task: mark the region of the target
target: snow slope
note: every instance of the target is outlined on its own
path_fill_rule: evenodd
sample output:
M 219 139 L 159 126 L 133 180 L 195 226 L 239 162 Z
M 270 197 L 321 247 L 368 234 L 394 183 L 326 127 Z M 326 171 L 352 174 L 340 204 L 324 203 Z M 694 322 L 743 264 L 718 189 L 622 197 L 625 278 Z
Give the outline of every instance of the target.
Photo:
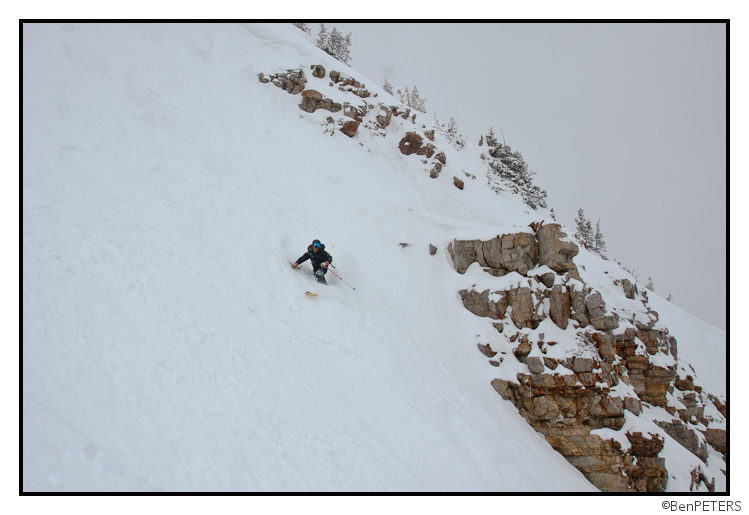
M 346 68 L 312 45 L 306 35 L 289 24 L 257 25 L 23 25 L 23 491 L 595 491 L 594 487 L 546 443 L 489 385 L 497 373 L 476 350 L 475 338 L 485 324 L 462 307 L 457 291 L 467 279 L 454 272 L 444 247 L 455 237 L 481 237 L 519 230 L 540 216 L 514 196 L 494 195 L 482 177 L 467 180 L 463 192 L 452 185 L 452 176 L 475 159 L 477 148 L 449 155 L 450 172 L 431 180 L 417 157 L 398 152 L 399 128 L 381 137 L 361 129 L 353 139 L 325 130 L 323 113 L 305 113 L 298 108 L 299 97 L 258 82 L 257 75 L 321 62 L 328 70 Z M 307 270 L 293 271 L 289 266 L 315 237 L 323 241 L 333 256 L 337 272 L 355 291 L 328 273 L 329 287 L 318 286 Z M 718 355 L 714 382 L 720 387 Z M 371 84 L 351 69 L 345 73 Z M 675 320 L 685 313 L 672 306 Z M 706 332 L 705 323 L 688 321 Z M 430 257 L 429 243 L 440 249 Z

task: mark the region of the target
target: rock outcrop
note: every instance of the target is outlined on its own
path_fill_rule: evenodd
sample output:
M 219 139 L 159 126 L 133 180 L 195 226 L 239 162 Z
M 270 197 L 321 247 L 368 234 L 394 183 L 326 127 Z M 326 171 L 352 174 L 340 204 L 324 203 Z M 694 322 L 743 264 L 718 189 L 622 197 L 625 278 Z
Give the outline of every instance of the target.
M 617 441 L 602 438 L 593 432 L 602 428 L 619 430 L 624 426 L 626 405 L 624 399 L 611 396 L 609 385 L 619 384 L 615 364 L 583 358 L 574 358 L 554 363 L 555 367 L 565 367 L 569 373 L 564 375 L 547 373 L 539 358 L 527 358 L 530 374 L 518 374 L 517 383 L 495 378 L 491 384 L 503 398 L 513 403 L 532 427 L 545 436 L 546 440 L 597 487 L 608 492 L 644 491 L 661 492 L 665 490 L 667 475 L 664 459 L 657 457 L 663 446 L 663 439 L 656 435 L 626 434 L 631 446 L 626 452 Z
M 427 157 L 426 163 L 431 165 L 430 178 L 436 178 L 441 171 L 447 160 L 444 152 L 440 151 L 430 142 L 425 142 L 424 137 L 416 132 L 412 131 L 405 134 L 399 143 L 399 149 L 403 155 L 410 155 L 414 154 Z M 462 190 L 464 186 L 464 182 L 456 177 L 454 177 L 454 185 Z M 434 131 L 425 131 L 425 135 L 427 140 L 433 141 Z
M 314 88 L 308 88 L 308 79 L 302 69 L 291 69 L 267 75 L 261 72 L 257 79 L 264 84 L 271 84 L 293 95 L 301 94 L 302 99 L 298 106 L 302 111 L 312 114 L 321 108 L 335 114 L 343 110 L 343 115 L 357 123 L 345 119 L 327 120 L 328 124 L 335 123 L 338 127 L 337 131 L 332 127 L 326 126 L 324 133 L 331 134 L 341 133 L 352 138 L 362 125 L 376 136 L 384 136 L 396 117 L 404 121 L 397 124 L 399 128 L 408 122 L 415 126 L 417 113 L 402 105 L 370 104 L 368 99 L 374 97 L 365 84 L 337 70 L 329 70 L 327 86 L 352 95 L 352 102 L 336 102 L 326 97 L 322 90 L 325 88 L 326 68 L 319 64 L 313 64 L 308 68 L 313 80 Z M 407 132 L 398 145 L 401 152 L 405 155 L 415 154 L 424 157 L 423 161 L 431 178 L 437 178 L 448 161 L 445 153 L 441 151 L 432 143 L 435 138 L 435 129 L 427 130 L 421 125 L 421 134 L 415 129 Z M 454 176 L 453 185 L 462 190 L 465 186 L 464 181 Z
M 478 291 L 468 288 L 459 292 L 464 307 L 476 315 L 490 319 L 507 344 L 502 358 L 490 360 L 490 364 L 502 370 L 507 366 L 523 368 L 513 377 L 493 380 L 492 385 L 502 398 L 512 403 L 533 428 L 544 436 L 549 443 L 597 487 L 606 492 L 664 492 L 669 478 L 662 452 L 666 436 L 672 438 L 703 461 L 708 459 L 708 445 L 724 454 L 726 450 L 726 433 L 718 423 L 708 427 L 712 421 L 705 418 L 705 405 L 715 406 L 711 413 L 723 420 L 726 406 L 719 400 L 702 395 L 692 376 L 680 377 L 676 374 L 677 341 L 657 324 L 658 314 L 639 302 L 632 303 L 640 308 L 625 319 L 609 309 L 602 293 L 585 285 L 572 258 L 580 251 L 558 225 L 537 223 L 531 225 L 531 230 L 501 235 L 489 240 L 455 240 L 447 246 L 456 271 L 463 275 L 474 262 L 492 276 L 501 277 L 515 273 L 510 281 L 497 280 L 503 287 Z M 644 406 L 663 408 L 675 417 L 670 421 L 660 420 L 650 426 L 660 428 L 649 432 L 624 430 L 627 417 L 644 417 Z M 545 340 L 539 324 L 548 319 L 571 336 L 562 355 L 557 342 Z M 625 299 L 636 300 L 641 295 L 630 282 L 620 281 Z M 696 470 L 693 485 L 713 487 L 701 470 Z M 489 350 L 494 354 L 502 350 L 479 344 L 481 352 Z
M 302 69 L 290 69 L 283 72 L 278 72 L 267 77 L 262 73 L 259 74 L 258 78 L 261 83 L 271 83 L 283 90 L 295 95 L 301 93 L 307 83 L 307 79 Z
M 578 246 L 572 240 L 565 240 L 567 234 L 562 231 L 560 224 L 548 224 L 539 226 L 537 233 L 539 248 L 539 263 L 548 267 L 558 273 L 563 273 L 577 270 L 572 258 L 578 254 L 579 250 Z

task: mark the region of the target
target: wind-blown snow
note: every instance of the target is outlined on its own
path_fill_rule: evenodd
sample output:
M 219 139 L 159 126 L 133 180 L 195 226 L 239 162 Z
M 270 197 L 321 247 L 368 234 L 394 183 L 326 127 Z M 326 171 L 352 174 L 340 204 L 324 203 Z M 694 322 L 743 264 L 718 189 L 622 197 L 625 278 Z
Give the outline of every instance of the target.
M 452 171 L 431 180 L 417 157 L 399 154 L 397 126 L 383 138 L 361 129 L 354 138 L 324 132 L 324 114 L 302 112 L 298 97 L 257 81 L 257 75 L 321 62 L 328 70 L 346 68 L 312 45 L 305 34 L 290 25 L 34 25 L 23 25 L 23 491 L 595 491 L 594 487 L 545 442 L 489 385 L 498 373 L 476 349 L 475 337 L 487 324 L 464 309 L 457 293 L 470 279 L 455 272 L 444 248 L 454 238 L 520 231 L 539 216 L 514 196 L 495 196 L 481 175 L 458 191 L 451 180 L 477 153 L 476 148 L 450 154 Z M 315 237 L 323 241 L 334 258 L 335 270 L 355 291 L 328 273 L 329 287 L 318 286 L 307 269 L 295 272 L 289 266 Z M 697 356 L 682 345 L 694 327 L 713 335 L 702 322 L 690 320 L 679 340 L 680 356 Z M 662 319 L 682 320 L 684 312 L 669 304 L 673 311 L 657 307 Z M 709 386 L 721 390 L 717 371 Z M 371 84 L 348 68 L 345 73 Z M 430 257 L 430 242 L 440 250 Z

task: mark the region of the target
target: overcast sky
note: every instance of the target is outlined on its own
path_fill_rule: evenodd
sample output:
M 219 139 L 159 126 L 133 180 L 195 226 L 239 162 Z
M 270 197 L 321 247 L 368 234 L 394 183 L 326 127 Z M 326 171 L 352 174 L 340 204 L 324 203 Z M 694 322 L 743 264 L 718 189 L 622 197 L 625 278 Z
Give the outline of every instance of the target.
M 503 131 L 507 144 L 521 153 L 536 175 L 535 184 L 547 190 L 549 207 L 553 207 L 559 221 L 572 228 L 579 207 L 595 223 L 599 218 L 610 256 L 634 272 L 644 285 L 651 276 L 657 293 L 712 324 L 726 329 L 727 236 L 726 187 L 726 30 L 724 24 L 611 23 L 607 24 L 376 24 L 329 23 L 326 28 L 352 33 L 351 66 L 381 86 L 386 76 L 395 89 L 417 86 L 429 112 L 435 111 L 441 123 L 453 117 L 467 142 L 474 143 L 492 126 L 498 135 Z M 311 24 L 313 37 L 319 32 L 319 25 Z

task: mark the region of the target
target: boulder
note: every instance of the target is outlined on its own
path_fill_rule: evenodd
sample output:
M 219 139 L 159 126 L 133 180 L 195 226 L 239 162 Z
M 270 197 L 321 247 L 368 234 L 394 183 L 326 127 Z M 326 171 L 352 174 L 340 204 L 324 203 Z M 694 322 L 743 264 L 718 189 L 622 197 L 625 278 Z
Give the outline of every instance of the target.
M 303 98 L 302 102 L 298 104 L 299 108 L 306 112 L 313 113 L 317 109 L 318 103 L 313 97 L 307 97 Z
M 300 94 L 304 89 L 307 79 L 302 69 L 298 69 L 296 70 L 290 70 L 270 75 L 269 77 L 265 77 L 262 73 L 258 75 L 259 82 L 268 84 L 270 82 L 281 89 L 285 90 L 290 94 Z
M 461 290 L 459 293 L 466 309 L 478 316 L 491 318 L 496 320 L 504 318 L 508 304 L 506 295 L 502 296 L 499 303 L 489 300 L 489 295 L 490 291 L 486 290 L 480 293 L 473 290 Z
M 631 445 L 630 454 L 640 457 L 655 457 L 660 453 L 664 445 L 664 440 L 660 435 L 648 433 L 646 437 L 640 432 L 631 433 L 627 432 L 626 435 Z
M 693 381 L 693 377 L 688 375 L 685 379 L 681 379 L 678 375 L 674 384 L 675 388 L 682 391 L 693 391 L 695 388 Z
M 422 145 L 416 152 L 417 155 L 421 155 L 430 158 L 433 156 L 436 149 L 436 147 L 430 143 L 425 144 L 427 145 Z
M 534 316 L 534 303 L 530 288 L 526 287 L 522 287 L 518 289 L 509 290 L 510 303 L 512 307 L 511 318 L 517 328 L 525 328 L 529 327 L 533 329 L 537 328 L 538 322 Z
M 448 251 L 451 257 L 456 270 L 459 274 L 464 274 L 471 264 L 477 261 L 476 245 L 481 242 L 477 240 L 454 240 L 452 243 L 448 244 Z
M 552 358 L 544 357 L 543 359 L 544 365 L 548 368 L 553 371 L 554 370 L 558 367 L 558 362 L 556 359 Z
M 350 137 L 354 136 L 360 124 L 360 122 L 356 120 L 351 120 L 344 124 L 340 129 L 342 133 Z
M 576 373 L 587 372 L 591 372 L 597 364 L 593 359 L 576 357 L 573 360 L 573 371 Z
M 597 330 L 603 330 L 605 326 L 604 322 L 605 308 L 605 304 L 600 293 L 597 291 L 587 297 L 585 304 L 590 322 Z
M 544 274 L 534 277 L 537 281 L 542 283 L 548 288 L 553 288 L 555 281 L 555 273 L 549 272 Z
M 675 420 L 670 423 L 663 421 L 657 421 L 656 424 L 681 445 L 705 463 L 708 457 L 708 453 L 705 440 L 699 436 L 697 431 L 689 427 L 680 420 Z
M 508 400 L 513 400 L 513 390 L 509 382 L 501 379 L 495 379 L 491 381 L 492 387 L 498 392 L 503 399 Z
M 480 344 L 477 344 L 479 349 L 482 353 L 488 357 L 494 357 L 497 353 L 498 352 L 492 350 L 490 344 L 488 344 L 484 345 L 479 343 Z
M 596 346 L 603 361 L 611 363 L 615 360 L 616 356 L 613 339 L 610 333 L 603 333 L 597 332 L 592 334 L 592 339 Z
M 551 290 L 549 299 L 550 303 L 549 315 L 554 323 L 563 330 L 567 328 L 568 322 L 571 315 L 571 299 L 569 293 L 563 290 L 562 285 L 554 285 Z
M 357 121 L 362 122 L 363 118 L 367 111 L 365 107 L 361 106 L 356 106 L 346 103 L 344 105 L 344 115 Z
M 526 360 L 526 364 L 532 374 L 542 374 L 545 369 L 544 365 L 539 357 L 528 357 Z
M 712 428 L 707 428 L 705 435 L 708 444 L 709 444 L 719 452 L 725 455 L 727 450 L 727 439 L 726 441 L 727 434 L 725 430 Z
M 325 68 L 321 65 L 317 64 L 318 65 L 312 65 L 311 69 L 313 70 L 312 72 L 312 76 L 316 78 L 324 78 L 326 74 L 326 72 Z
M 331 112 L 339 112 L 342 108 L 342 104 L 333 102 L 331 99 L 325 98 L 317 104 L 318 108 L 327 110 Z
M 464 182 L 456 177 L 454 177 L 453 180 L 454 185 L 459 189 L 462 190 L 464 189 Z
M 423 142 L 423 138 L 415 132 L 408 132 L 401 140 L 399 143 L 399 148 L 402 154 L 409 155 L 417 152 L 421 147 Z
M 538 255 L 538 246 L 532 234 L 522 233 L 500 235 L 493 239 L 481 243 L 477 259 L 481 265 L 497 270 L 510 271 L 515 271 L 525 276 L 528 271 L 536 266 Z
M 579 323 L 579 327 L 584 327 L 590 324 L 590 321 L 587 314 L 586 303 L 586 297 L 589 291 L 586 287 L 583 291 L 575 291 L 573 288 L 570 292 L 572 312 L 573 311 L 572 317 Z
M 621 283 L 626 297 L 630 299 L 634 299 L 638 292 L 637 291 L 636 285 L 634 285 L 627 279 L 623 279 Z
M 392 116 L 392 112 L 390 108 L 381 105 L 380 107 L 382 112 L 376 117 L 377 121 L 382 128 L 384 128 L 388 126 L 391 120 Z
M 312 89 L 307 89 L 309 90 L 304 90 L 301 94 L 302 98 L 307 99 L 307 98 L 311 98 L 315 100 L 316 101 L 320 101 L 324 98 L 323 97 L 322 93 Z
M 624 409 L 632 413 L 637 416 L 640 415 L 642 407 L 641 406 L 641 402 L 639 398 L 633 397 L 626 397 L 623 399 L 624 403 Z
M 520 362 L 525 363 L 527 357 L 530 353 L 532 349 L 531 343 L 527 340 L 527 336 L 520 341 L 518 346 L 513 350 L 514 355 Z
M 561 239 L 567 237 L 566 233 L 562 232 L 560 224 L 548 224 L 540 226 L 537 232 L 538 240 L 539 256 L 538 261 L 539 265 L 545 265 L 559 273 L 563 273 L 574 270 L 576 273 L 577 269 L 573 261 L 573 257 L 578 254 L 580 248 L 572 241 L 562 242 Z

